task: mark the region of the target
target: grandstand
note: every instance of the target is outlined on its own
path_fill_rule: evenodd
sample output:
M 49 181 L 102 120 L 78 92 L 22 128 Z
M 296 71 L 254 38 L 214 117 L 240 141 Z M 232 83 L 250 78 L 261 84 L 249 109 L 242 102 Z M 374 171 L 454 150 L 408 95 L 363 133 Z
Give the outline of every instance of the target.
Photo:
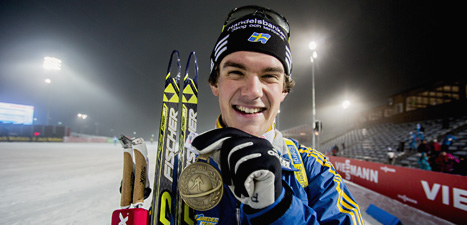
M 334 145 L 340 146 L 339 156 L 374 162 L 384 163 L 388 163 L 388 158 L 387 153 L 389 147 L 395 151 L 397 156 L 395 164 L 397 165 L 417 168 L 419 155 L 416 151 L 409 151 L 410 132 L 416 132 L 416 127 L 418 123 L 425 128 L 424 135 L 425 139 L 429 141 L 434 139 L 443 140 L 444 136 L 449 132 L 454 135 L 457 139 L 447 151 L 457 157 L 467 156 L 467 116 L 457 118 L 449 118 L 451 126 L 450 128 L 442 128 L 443 119 L 438 119 L 414 122 L 400 123 L 401 124 L 388 123 L 380 124 L 352 130 L 321 144 L 321 151 L 326 151 L 331 150 Z M 401 141 L 403 144 L 403 149 L 398 148 Z M 345 143 L 345 149 L 340 148 L 342 143 Z
M 324 140 L 317 136 L 317 149 L 323 153 L 330 152 L 333 146 L 337 145 L 339 149 L 339 156 L 373 162 L 388 163 L 388 148 L 392 149 L 398 156 L 395 161 L 395 165 L 417 168 L 419 155 L 416 151 L 409 151 L 409 144 L 410 132 L 416 133 L 417 123 L 424 128 L 424 137 L 427 142 L 437 139 L 440 143 L 448 132 L 452 133 L 457 139 L 449 148 L 447 152 L 459 157 L 467 157 L 467 80 L 464 78 L 459 80 L 448 80 L 421 84 L 408 90 L 397 93 L 389 97 L 387 103 L 361 112 L 355 120 L 351 130 L 342 130 L 341 133 L 332 134 Z M 284 136 L 296 139 L 309 147 L 314 128 L 306 124 L 283 131 Z M 343 150 L 342 143 L 346 144 Z

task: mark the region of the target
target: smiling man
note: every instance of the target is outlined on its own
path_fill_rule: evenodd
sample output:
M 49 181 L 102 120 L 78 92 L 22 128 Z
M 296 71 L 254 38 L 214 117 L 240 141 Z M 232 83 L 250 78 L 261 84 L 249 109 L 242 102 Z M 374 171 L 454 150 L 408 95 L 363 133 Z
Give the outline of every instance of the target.
M 218 97 L 221 114 L 217 120 L 217 129 L 211 130 L 197 136 L 192 143 L 192 148 L 201 155 L 200 159 L 207 162 L 222 174 L 223 186 L 222 198 L 208 210 L 195 212 L 199 223 L 213 220 L 217 224 L 363 224 L 359 208 L 340 176 L 324 155 L 317 151 L 301 145 L 295 140 L 283 138 L 281 133 L 275 129 L 274 120 L 281 104 L 295 84 L 292 78 L 292 60 L 289 44 L 290 29 L 287 20 L 275 11 L 257 6 L 246 6 L 232 10 L 224 24 L 223 30 L 213 50 L 211 57 L 211 71 L 209 82 L 213 94 Z
M 222 114 L 222 121 L 225 126 L 239 129 L 256 136 L 262 136 L 273 123 L 281 102 L 282 102 L 287 94 L 284 88 L 285 73 L 281 62 L 276 58 L 266 54 L 247 51 L 239 51 L 227 55 L 222 61 L 219 66 L 219 76 L 217 82 L 211 84 L 212 93 L 219 97 L 219 103 Z

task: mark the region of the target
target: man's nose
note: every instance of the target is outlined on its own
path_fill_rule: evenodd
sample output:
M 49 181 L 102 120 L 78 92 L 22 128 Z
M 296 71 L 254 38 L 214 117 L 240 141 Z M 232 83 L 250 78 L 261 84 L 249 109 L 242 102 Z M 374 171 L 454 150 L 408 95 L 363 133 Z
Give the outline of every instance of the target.
M 263 93 L 262 86 L 262 84 L 258 76 L 250 76 L 249 78 L 245 79 L 245 81 L 241 94 L 245 96 L 247 96 L 254 99 L 262 97 Z

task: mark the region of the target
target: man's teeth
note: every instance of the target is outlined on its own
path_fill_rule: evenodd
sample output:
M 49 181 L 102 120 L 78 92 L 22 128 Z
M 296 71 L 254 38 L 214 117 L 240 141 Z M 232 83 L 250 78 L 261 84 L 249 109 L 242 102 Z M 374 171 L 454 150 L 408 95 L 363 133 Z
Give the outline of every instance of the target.
M 252 114 L 257 113 L 263 110 L 261 109 L 263 108 L 249 108 L 241 106 L 236 106 L 236 108 L 240 111 L 248 114 Z

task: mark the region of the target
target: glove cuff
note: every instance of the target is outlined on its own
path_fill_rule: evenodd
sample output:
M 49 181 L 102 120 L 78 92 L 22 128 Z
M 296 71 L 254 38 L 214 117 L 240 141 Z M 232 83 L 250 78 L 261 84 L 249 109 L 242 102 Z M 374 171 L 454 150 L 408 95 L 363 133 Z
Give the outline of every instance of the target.
M 251 224 L 270 224 L 277 220 L 284 215 L 287 210 L 289 209 L 293 199 L 293 192 L 287 184 L 283 184 L 282 192 L 278 199 L 270 206 L 263 209 L 254 209 L 244 203 L 242 207 L 245 213 L 247 218 Z

